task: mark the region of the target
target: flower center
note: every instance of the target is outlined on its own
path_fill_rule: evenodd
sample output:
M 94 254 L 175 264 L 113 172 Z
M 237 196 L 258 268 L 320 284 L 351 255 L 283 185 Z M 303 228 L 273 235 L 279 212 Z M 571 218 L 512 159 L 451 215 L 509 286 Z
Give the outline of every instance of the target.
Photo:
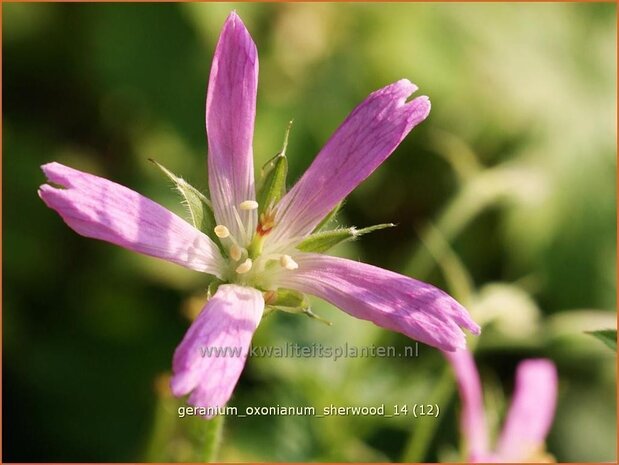
M 228 268 L 226 273 L 227 281 L 267 289 L 274 288 L 273 278 L 280 270 L 295 270 L 299 266 L 292 256 L 285 253 L 275 252 L 263 253 L 264 238 L 270 233 L 275 224 L 275 211 L 271 208 L 260 214 L 259 221 L 253 236 L 240 238 L 243 244 L 249 244 L 244 248 L 231 232 L 227 226 L 220 224 L 214 228 L 214 233 L 218 238 L 227 256 Z M 248 233 L 237 210 L 246 211 L 257 210 L 259 206 L 258 202 L 251 200 L 245 200 L 233 209 L 238 227 L 244 236 Z

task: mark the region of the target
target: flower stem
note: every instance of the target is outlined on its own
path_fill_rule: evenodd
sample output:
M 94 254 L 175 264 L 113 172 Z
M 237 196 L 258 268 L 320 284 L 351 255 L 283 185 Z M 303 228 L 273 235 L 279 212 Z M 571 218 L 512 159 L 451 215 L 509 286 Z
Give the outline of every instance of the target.
M 179 418 L 179 409 L 188 407 L 185 402 L 174 397 L 169 390 L 169 375 L 160 375 L 155 382 L 155 390 L 157 398 L 152 429 L 146 448 L 144 458 L 146 462 L 192 462 L 199 463 L 216 461 L 220 446 L 224 419 L 223 416 L 217 416 L 210 420 L 206 420 L 197 415 Z
M 471 277 L 451 247 L 450 242 L 478 215 L 486 208 L 502 198 L 507 190 L 495 181 L 501 178 L 501 171 L 478 174 L 471 179 L 443 211 L 439 217 L 436 226 L 430 222 L 421 233 L 421 243 L 413 255 L 405 273 L 423 279 L 437 264 L 446 278 L 451 293 L 465 305 L 469 303 L 474 292 L 474 285 Z M 412 429 L 400 462 L 422 462 L 427 459 L 428 452 L 442 418 L 422 417 L 417 420 Z M 452 400 L 455 390 L 453 370 L 449 363 L 445 363 L 432 391 L 433 398 L 427 401 L 441 406 L 444 412 Z M 468 346 L 471 353 L 475 349 L 476 341 L 468 340 Z
M 205 421 L 204 437 L 203 458 L 202 456 L 204 462 L 213 462 L 217 460 L 218 455 L 221 442 L 224 419 L 224 415 L 216 415 L 213 419 Z
M 440 419 L 432 417 L 420 417 L 415 424 L 410 435 L 403 454 L 401 462 L 410 463 L 419 463 L 424 461 L 428 450 L 436 430 L 440 424 Z M 430 403 L 441 405 L 443 411 L 451 400 L 455 386 L 451 367 L 446 363 L 443 368 L 440 376 L 432 391 L 434 395 L 432 399 L 427 401 Z
M 454 238 L 484 210 L 513 195 L 515 191 L 512 180 L 514 176 L 510 170 L 499 167 L 490 169 L 476 175 L 467 182 L 443 210 L 436 221 L 435 226 L 443 236 L 445 245 L 449 244 Z M 420 277 L 428 274 L 436 263 L 436 258 L 442 255 L 442 250 L 436 250 L 434 255 L 428 250 L 424 244 L 420 244 L 414 251 L 411 258 L 403 273 L 410 276 Z M 430 226 L 421 231 L 421 236 L 431 236 Z

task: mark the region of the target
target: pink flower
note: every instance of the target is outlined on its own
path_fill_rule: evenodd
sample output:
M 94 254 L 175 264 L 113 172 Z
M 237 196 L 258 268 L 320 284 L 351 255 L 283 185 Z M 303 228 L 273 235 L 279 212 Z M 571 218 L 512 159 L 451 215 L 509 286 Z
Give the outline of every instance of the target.
M 408 98 L 417 88 L 407 80 L 400 80 L 373 93 L 349 115 L 320 152 L 307 172 L 279 202 L 261 206 L 256 202 L 252 150 L 258 71 L 258 59 L 255 45 L 239 17 L 233 11 L 224 25 L 213 60 L 206 104 L 210 203 L 217 226 L 213 230 L 201 231 L 156 203 L 127 188 L 54 162 L 41 167 L 50 183 L 40 187 L 39 195 L 48 206 L 58 212 L 69 226 L 81 235 L 106 241 L 137 252 L 156 257 L 217 277 L 222 283 L 189 329 L 174 355 L 171 388 L 176 396 L 190 394 L 189 402 L 193 405 L 215 409 L 223 406 L 229 399 L 245 363 L 245 357 L 205 356 L 202 347 L 248 348 L 265 309 L 285 289 L 312 294 L 330 302 L 352 315 L 448 351 L 466 346 L 461 326 L 478 335 L 479 329 L 462 306 L 442 291 L 427 284 L 367 264 L 299 250 L 330 211 L 391 154 L 411 129 L 427 117 L 431 107 L 427 97 Z
M 545 453 L 545 439 L 550 429 L 555 411 L 558 381 L 555 365 L 548 359 L 529 359 L 520 363 L 516 371 L 514 395 L 500 436 L 494 448 L 489 447 L 488 436 L 480 378 L 472 355 L 467 349 L 444 353 L 454 369 L 462 403 L 461 414 L 461 429 L 466 443 L 468 462 L 505 462 L 512 463 L 553 461 L 551 456 Z

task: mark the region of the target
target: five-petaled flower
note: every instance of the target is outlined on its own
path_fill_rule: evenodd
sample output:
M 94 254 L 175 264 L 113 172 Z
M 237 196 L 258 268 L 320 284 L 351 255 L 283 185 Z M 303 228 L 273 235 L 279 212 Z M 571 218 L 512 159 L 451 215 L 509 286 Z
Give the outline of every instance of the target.
M 473 356 L 467 349 L 444 353 L 454 369 L 462 403 L 460 424 L 467 451 L 467 461 L 477 463 L 483 462 L 502 463 L 547 462 L 555 460 L 545 452 L 545 439 L 550 429 L 555 411 L 558 383 L 555 365 L 548 359 L 528 359 L 519 364 L 516 371 L 514 395 L 502 430 L 495 447 L 490 448 L 480 379 Z
M 189 403 L 214 410 L 228 402 L 245 363 L 245 357 L 203 357 L 202 347 L 243 347 L 246 351 L 265 310 L 277 305 L 278 296 L 289 291 L 302 297 L 305 293 L 320 297 L 352 315 L 448 351 L 466 346 L 461 326 L 478 335 L 479 329 L 462 306 L 444 292 L 430 285 L 366 264 L 307 251 L 311 245 L 336 236 L 342 231 L 355 235 L 354 228 L 313 236 L 323 219 L 360 183 L 391 154 L 411 129 L 426 118 L 430 110 L 430 101 L 424 96 L 406 102 L 417 87 L 407 80 L 400 80 L 373 93 L 351 113 L 332 136 L 307 171 L 290 191 L 264 205 L 257 204 L 254 183 L 252 143 L 255 115 L 258 67 L 256 47 L 240 18 L 233 11 L 226 21 L 215 51 L 207 94 L 206 117 L 210 200 L 203 198 L 215 221 L 209 231 L 202 231 L 156 203 L 127 188 L 107 180 L 55 163 L 46 164 L 42 168 L 50 183 L 40 186 L 39 195 L 48 206 L 58 212 L 69 226 L 81 235 L 106 241 L 137 252 L 163 259 L 216 277 L 220 285 L 190 327 L 174 355 L 171 388 L 176 396 L 190 394 Z

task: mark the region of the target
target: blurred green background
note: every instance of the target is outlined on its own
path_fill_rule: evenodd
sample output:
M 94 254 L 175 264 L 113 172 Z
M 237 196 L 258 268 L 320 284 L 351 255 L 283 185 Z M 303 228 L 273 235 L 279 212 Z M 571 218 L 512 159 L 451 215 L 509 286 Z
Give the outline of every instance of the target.
M 434 103 L 430 117 L 409 136 L 389 160 L 348 198 L 340 222 L 360 226 L 393 221 L 399 225 L 340 248 L 337 253 L 415 276 L 445 288 L 459 298 L 485 327 L 476 349 L 494 424 L 498 423 L 512 390 L 515 365 L 524 357 L 552 357 L 560 372 L 560 398 L 547 449 L 560 461 L 614 461 L 616 452 L 616 356 L 583 331 L 615 327 L 616 5 L 607 4 L 3 4 L 3 457 L 5 461 L 77 461 L 200 460 L 201 421 L 176 419 L 175 404 L 163 388 L 173 352 L 189 324 L 187 314 L 204 303 L 205 276 L 76 235 L 37 198 L 36 189 L 45 180 L 38 166 L 53 160 L 121 182 L 182 214 L 178 198 L 147 158 L 156 159 L 197 186 L 206 187 L 204 116 L 205 90 L 214 46 L 227 13 L 236 8 L 256 41 L 261 61 L 255 141 L 257 168 L 279 150 L 288 119 L 295 118 L 289 146 L 290 183 L 299 176 L 346 114 L 373 90 L 406 76 Z M 442 395 L 440 419 L 356 417 L 263 417 L 226 419 L 220 459 L 231 461 L 339 461 L 458 460 L 457 402 L 451 392 Z M 433 402 L 439 397 L 437 382 L 447 366 L 437 351 L 423 345 L 416 359 L 250 359 L 230 405 L 344 406 Z M 255 336 L 255 344 L 411 344 L 407 338 L 356 320 L 317 300 L 314 310 L 335 323 L 331 328 L 299 316 L 278 314 L 265 319 Z M 411 451 L 424 430 L 431 439 L 426 451 L 416 456 Z

